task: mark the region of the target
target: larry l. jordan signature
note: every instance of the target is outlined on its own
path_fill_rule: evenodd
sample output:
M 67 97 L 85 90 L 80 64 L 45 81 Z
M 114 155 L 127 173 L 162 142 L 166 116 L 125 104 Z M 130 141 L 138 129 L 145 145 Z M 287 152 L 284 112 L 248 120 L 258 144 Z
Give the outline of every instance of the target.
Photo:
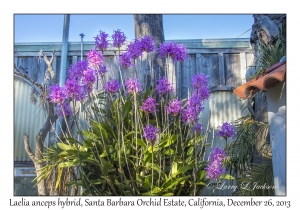
M 206 185 L 206 188 L 209 189 L 214 189 L 227 190 L 231 190 L 234 192 L 238 190 L 239 189 L 247 190 L 252 191 L 256 189 L 275 189 L 275 186 L 271 186 L 265 183 L 263 184 L 259 182 L 254 182 L 252 183 L 244 181 L 239 185 L 229 185 L 225 183 L 227 182 L 221 182 L 213 183 L 211 182 Z

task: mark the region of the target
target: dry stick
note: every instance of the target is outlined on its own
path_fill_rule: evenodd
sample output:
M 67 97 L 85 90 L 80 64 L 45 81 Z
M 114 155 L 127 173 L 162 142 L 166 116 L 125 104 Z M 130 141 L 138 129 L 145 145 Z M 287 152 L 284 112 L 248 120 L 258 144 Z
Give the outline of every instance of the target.
M 176 63 L 173 58 L 173 64 L 172 68 L 173 66 L 172 71 L 172 76 L 171 74 L 172 78 L 172 86 L 174 84 L 174 80 L 175 66 L 176 64 L 174 63 Z M 177 85 L 176 83 L 176 88 L 174 89 L 177 89 Z M 176 90 L 175 91 L 176 93 Z
M 138 165 L 140 165 L 142 160 L 143 152 L 142 148 L 143 149 L 142 147 L 141 150 L 141 151 Z M 137 117 L 138 115 L 138 122 L 141 124 L 139 125 L 143 125 L 142 119 L 140 115 L 139 116 L 139 111 Z
M 166 122 L 164 120 L 164 112 L 163 111 L 164 99 L 163 95 L 161 95 L 162 99 L 161 97 L 161 103 L 160 105 L 161 109 L 161 113 L 162 125 L 163 131 L 165 128 Z
M 122 77 L 122 73 L 120 67 L 120 65 L 118 65 L 118 69 L 120 74 L 120 78 L 122 85 L 124 93 L 125 93 L 125 87 L 124 82 Z M 120 56 L 120 47 L 118 48 L 119 50 L 119 58 Z
M 142 54 L 140 57 L 140 72 L 143 77 L 142 66 Z M 146 82 L 145 80 L 142 79 L 144 78 L 141 78 L 142 82 L 141 80 L 142 84 L 142 90 L 143 90 L 147 88 L 143 86 L 147 83 Z
M 170 152 L 169 158 L 170 156 L 170 163 L 171 171 L 170 169 L 171 179 L 171 184 L 172 182 L 172 163 L 173 165 L 172 160 L 171 145 L 170 143 L 168 147 Z M 169 122 L 169 119 L 167 114 L 164 108 L 164 113 L 166 122 Z M 171 137 L 170 132 L 169 126 L 165 129 L 167 129 L 167 134 L 170 138 Z
M 176 77 L 176 66 L 177 62 L 174 61 L 174 59 L 173 59 L 173 63 L 172 78 L 172 85 L 174 82 L 174 77 Z M 177 155 L 179 144 L 178 135 L 176 135 L 176 153 Z M 180 118 L 176 116 L 174 116 L 174 120 L 175 122 L 177 117 L 178 119 L 178 127 L 176 126 L 176 132 L 178 129 L 179 126 L 180 128 Z M 178 97 L 177 93 L 176 93 L 177 91 L 176 90 L 178 90 L 178 85 L 176 82 L 175 94 L 176 98 Z M 180 132 L 180 136 L 181 134 L 182 135 L 181 132 L 181 130 L 178 132 Z M 182 140 L 182 136 L 181 137 L 181 141 Z M 176 123 L 174 124 L 176 125 Z
M 160 168 L 159 172 L 158 187 L 160 187 L 161 172 L 161 166 L 162 168 L 161 163 L 161 151 L 159 145 L 159 141 L 158 144 L 158 149 L 159 163 L 159 170 Z M 156 112 L 155 113 L 155 114 L 157 125 L 158 128 L 158 120 Z M 160 135 L 159 138 L 160 140 Z
M 169 66 L 169 62 L 170 56 L 168 53 L 167 60 L 167 64 L 166 68 L 167 68 L 165 72 L 167 81 L 168 81 L 169 73 L 170 69 Z M 170 167 L 171 183 L 173 183 L 172 174 L 172 167 L 173 169 L 172 164 L 173 164 L 172 160 L 172 156 L 171 151 L 169 156 L 170 160 Z M 169 94 L 168 96 L 169 90 L 167 90 L 166 99 L 164 102 L 164 106 L 162 107 L 165 107 L 167 105 L 168 101 Z M 168 122 L 168 116 L 164 108 L 163 109 L 163 113 L 165 120 L 165 122 Z M 170 132 L 169 134 L 169 128 L 167 128 L 167 135 L 169 136 Z M 171 148 L 169 143 L 169 145 L 169 151 Z
M 139 112 L 136 114 L 138 114 L 137 116 L 138 118 L 138 122 L 141 124 L 139 125 L 143 125 L 142 119 L 140 115 L 139 116 Z M 141 148 L 140 158 L 139 161 L 140 159 L 139 164 L 140 164 L 142 159 L 143 153 L 143 148 Z M 149 125 L 149 120 L 148 123 Z M 155 113 L 156 115 L 156 112 Z
M 176 118 L 178 117 L 174 116 L 173 115 L 174 125 L 174 133 L 178 133 L 176 132 L 178 128 L 177 127 L 176 120 L 177 122 Z M 177 155 L 179 144 L 178 135 L 176 135 L 176 153 Z M 180 123 L 178 118 L 178 125 Z
M 137 79 L 138 82 L 138 76 L 136 68 L 136 62 L 138 61 L 134 60 L 134 62 L 133 73 L 135 74 L 135 78 Z
M 195 160 L 194 176 L 194 197 L 196 194 L 196 182 L 197 168 L 197 150 L 196 152 L 197 148 L 197 142 L 196 137 L 196 133 L 194 130 L 194 140 L 195 138 L 194 142 L 194 146 Z
M 124 154 L 127 167 L 128 172 L 131 180 L 131 182 L 133 185 L 136 191 L 138 191 L 136 187 L 135 183 L 131 174 L 128 162 L 126 155 L 126 151 L 124 139 L 124 137 L 122 134 L 122 145 L 124 150 Z M 123 125 L 124 127 L 123 120 L 121 126 L 122 126 L 121 129 L 123 132 Z
M 121 121 L 120 116 L 120 112 L 118 104 L 117 103 L 117 108 L 116 106 L 118 117 L 118 123 L 117 127 L 118 131 L 118 151 L 119 167 L 119 175 L 121 179 L 121 183 L 123 183 L 123 177 L 121 172 L 124 170 L 122 170 L 121 161 L 121 153 L 120 155 L 121 149 L 120 144 L 121 128 L 121 124 L 120 126 Z M 124 191 L 123 186 L 121 186 L 121 190 Z M 118 102 L 121 103 L 121 101 Z
M 184 126 L 183 133 L 185 133 L 188 137 L 188 134 L 186 134 L 187 127 L 186 123 Z M 183 146 L 184 149 L 186 145 L 185 144 L 186 141 L 183 141 L 184 148 Z M 183 151 L 183 160 L 185 155 L 185 154 Z
M 137 138 L 137 128 L 138 124 L 137 113 L 137 103 L 136 96 L 136 92 L 134 92 L 134 103 L 135 119 L 135 132 L 136 148 L 136 155 L 138 158 L 138 153 Z M 137 158 L 136 163 L 138 166 L 138 160 Z
M 132 108 L 131 112 L 132 110 L 132 115 L 130 116 L 131 122 L 134 122 L 134 114 L 135 114 L 134 110 L 134 106 L 130 107 Z M 129 123 L 128 124 L 127 130 L 133 130 L 133 125 Z M 133 146 L 134 144 L 134 138 L 131 138 L 131 142 Z M 133 151 L 134 147 L 134 146 L 130 147 L 132 148 L 132 153 L 135 152 Z M 129 99 L 132 100 L 132 98 Z
M 182 151 L 183 151 L 181 155 L 183 161 L 184 159 L 184 143 L 182 135 L 182 131 L 180 119 L 181 119 L 181 113 L 180 111 L 178 120 L 179 126 L 179 130 L 181 143 Z
M 152 58 L 150 62 L 149 57 L 149 53 L 150 55 L 150 59 L 151 57 L 151 52 L 147 52 L 147 60 L 149 64 L 150 71 L 151 83 L 150 84 L 152 89 L 154 86 L 154 71 L 152 65 Z
M 125 94 L 125 86 L 123 80 L 122 73 L 119 65 L 118 67 L 120 75 L 120 78 L 122 86 L 124 92 Z
M 138 165 L 140 165 L 142 159 L 143 153 L 143 149 L 141 146 L 141 151 Z M 145 111 L 146 118 L 147 120 L 147 124 L 149 124 L 149 113 Z M 141 125 L 143 125 L 142 120 L 140 116 L 141 115 L 138 115 L 139 119 L 138 119 Z
M 149 123 L 149 113 L 147 112 L 145 112 L 147 123 L 148 125 Z
M 161 105 L 161 110 L 162 114 L 161 112 L 162 126 L 163 131 L 165 128 L 165 124 L 164 119 L 163 112 L 162 108 L 163 110 L 162 106 L 163 108 L 163 102 L 164 98 L 162 96 Z M 165 169 L 165 153 L 163 153 L 163 169 Z
M 138 165 L 140 165 L 142 161 L 143 151 L 141 147 L 140 157 L 138 163 Z M 137 116 L 138 116 L 138 122 L 141 124 L 139 125 L 143 125 L 142 120 L 139 114 L 139 112 Z M 148 141 L 147 144 L 148 146 Z M 143 128 L 142 129 L 143 131 Z
M 151 190 L 151 194 L 152 196 L 153 184 L 153 172 L 154 162 L 154 158 L 153 149 L 154 143 L 152 143 L 152 177 Z
M 136 148 L 136 157 L 138 157 L 138 153 L 137 138 L 137 123 L 138 125 L 137 118 L 137 107 L 136 92 L 134 91 L 134 116 L 135 120 L 134 118 L 135 126 L 135 132 Z M 133 73 L 135 73 L 135 77 L 138 82 L 138 80 L 137 73 L 135 63 L 136 65 L 136 61 L 134 59 L 134 64 Z M 138 158 L 136 161 L 136 165 L 138 165 Z

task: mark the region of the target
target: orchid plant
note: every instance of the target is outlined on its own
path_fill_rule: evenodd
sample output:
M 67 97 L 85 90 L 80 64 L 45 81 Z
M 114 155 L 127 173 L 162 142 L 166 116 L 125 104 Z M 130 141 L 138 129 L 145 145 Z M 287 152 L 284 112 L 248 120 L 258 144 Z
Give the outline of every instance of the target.
M 155 42 L 149 36 L 134 40 L 128 46 L 126 51 L 121 53 L 120 49 L 127 39 L 123 31 L 117 30 L 112 36 L 112 46 L 119 50 L 118 59 L 119 69 L 108 69 L 104 62 L 103 54 L 109 44 L 108 35 L 102 31 L 95 38 L 95 50 L 88 51 L 86 60 L 79 61 L 68 69 L 68 78 L 64 86 L 52 85 L 48 96 L 53 103 L 57 103 L 57 113 L 64 118 L 68 131 L 57 137 L 57 144 L 47 149 L 43 161 L 48 164 L 42 169 L 42 178 L 47 178 L 51 170 L 58 170 L 58 175 L 55 187 L 59 187 L 61 178 L 67 168 L 72 167 L 77 169 L 77 177 L 67 185 L 75 187 L 83 186 L 83 195 L 199 195 L 209 180 L 217 177 L 224 173 L 221 163 L 226 156 L 224 150 L 214 149 L 208 161 L 199 161 L 203 154 L 200 149 L 204 146 L 203 126 L 200 122 L 200 116 L 204 108 L 204 103 L 210 96 L 207 76 L 203 74 L 195 74 L 191 82 L 192 94 L 188 101 L 178 99 L 172 84 L 168 80 L 168 75 L 163 75 L 156 83 L 154 88 L 143 89 L 137 75 L 139 70 L 136 65 L 138 58 L 146 53 L 151 53 L 158 50 L 160 56 L 181 63 L 189 57 L 185 46 L 174 43 L 162 43 L 159 49 L 155 49 Z M 88 118 L 87 122 L 82 122 L 76 109 L 78 103 L 82 105 L 82 109 Z M 131 69 L 133 77 L 122 79 L 122 71 L 127 71 Z M 112 70 L 115 77 L 106 79 L 105 74 Z M 97 80 L 101 86 L 97 90 L 93 89 Z M 73 117 L 73 124 L 66 120 L 69 116 Z M 87 129 L 83 129 L 82 123 L 86 123 Z M 220 135 L 224 134 L 220 130 Z M 226 138 L 230 136 L 226 134 Z

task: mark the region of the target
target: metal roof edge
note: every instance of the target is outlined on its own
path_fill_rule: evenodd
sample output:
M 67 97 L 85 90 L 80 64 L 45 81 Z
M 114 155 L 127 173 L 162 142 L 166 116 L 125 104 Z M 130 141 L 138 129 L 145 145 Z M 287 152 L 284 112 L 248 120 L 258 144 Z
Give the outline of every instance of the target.
M 249 42 L 250 40 L 250 38 L 221 38 L 217 39 L 175 39 L 165 40 L 165 42 L 204 42 Z M 53 45 L 60 45 L 63 43 L 61 42 L 15 42 L 14 45 Z M 94 46 L 95 42 L 93 41 L 83 41 L 83 44 L 93 44 Z M 68 43 L 71 45 L 76 44 L 81 44 L 81 42 L 79 41 L 73 41 Z M 130 42 L 131 41 L 127 41 L 128 45 Z
M 201 49 L 224 48 L 250 48 L 250 39 L 244 38 L 227 38 L 225 39 L 193 39 L 171 40 L 166 40 L 166 43 L 173 42 L 185 45 L 187 49 Z M 21 42 L 23 43 L 15 43 L 14 48 L 15 52 L 37 52 L 41 49 L 44 51 L 53 51 L 54 49 L 57 51 L 61 51 L 62 42 L 25 42 L 27 43 Z M 69 47 L 68 51 L 79 51 L 81 47 L 81 42 L 69 42 Z M 82 50 L 87 51 L 94 48 L 95 43 L 91 41 L 83 42 L 84 49 Z M 111 51 L 117 50 L 116 48 L 110 47 L 106 50 Z M 126 45 L 123 45 L 121 48 L 122 51 L 126 50 Z M 131 43 L 128 40 L 126 43 L 127 44 Z

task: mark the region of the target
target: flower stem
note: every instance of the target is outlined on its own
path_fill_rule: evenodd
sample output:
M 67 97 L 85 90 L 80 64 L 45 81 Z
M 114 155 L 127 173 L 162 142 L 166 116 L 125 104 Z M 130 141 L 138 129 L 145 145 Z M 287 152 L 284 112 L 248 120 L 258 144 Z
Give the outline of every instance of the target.
M 65 119 L 66 126 L 68 130 L 70 137 L 74 138 L 74 136 L 73 136 L 71 131 L 70 130 L 66 117 L 64 109 L 63 104 L 61 104 L 61 108 L 63 115 L 64 121 Z
M 153 175 L 154 177 L 153 173 L 154 161 L 154 160 L 153 146 L 154 146 L 152 143 L 152 177 L 151 190 L 151 194 L 152 196 L 153 184 L 153 178 L 154 180 Z
M 120 114 L 121 100 L 119 100 L 119 106 L 117 103 L 117 108 L 116 106 L 118 117 L 118 127 L 117 125 L 118 133 L 118 151 L 119 167 L 119 175 L 121 179 L 121 183 L 123 183 L 123 179 L 122 172 L 123 170 L 121 164 L 121 154 L 120 137 L 122 136 L 121 133 L 121 121 L 120 116 L 121 116 Z M 121 186 L 121 190 L 124 191 L 123 188 L 123 186 Z
M 198 166 L 197 161 L 197 143 L 196 132 L 194 132 L 194 149 L 195 161 L 194 176 L 194 196 L 196 196 L 196 184 L 197 168 L 197 164 Z
M 135 137 L 136 143 L 135 141 L 136 145 L 136 157 L 138 157 L 138 149 L 137 138 L 138 126 L 137 111 L 137 103 L 136 94 L 134 91 L 134 102 L 135 118 L 135 122 L 134 120 L 135 124 Z M 136 165 L 138 165 L 138 159 L 136 159 Z

